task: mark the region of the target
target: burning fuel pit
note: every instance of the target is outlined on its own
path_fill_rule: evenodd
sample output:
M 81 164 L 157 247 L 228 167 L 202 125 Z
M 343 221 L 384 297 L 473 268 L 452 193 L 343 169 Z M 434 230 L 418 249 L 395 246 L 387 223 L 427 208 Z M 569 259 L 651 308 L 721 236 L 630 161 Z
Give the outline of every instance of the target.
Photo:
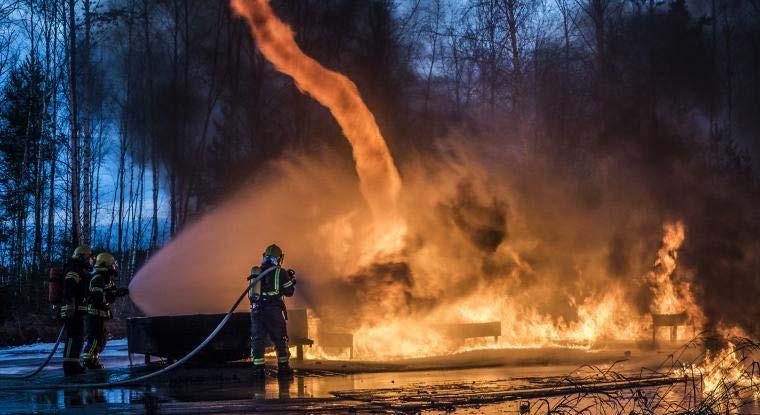
M 435 333 L 450 342 L 460 342 L 467 339 L 484 338 L 493 338 L 494 343 L 498 343 L 498 340 L 501 335 L 501 321 L 492 321 L 494 322 L 474 323 L 461 323 L 437 324 L 430 327 Z M 325 351 L 332 353 L 348 349 L 350 359 L 354 358 L 355 337 L 353 333 L 341 332 L 320 332 L 316 344 Z
M 146 363 L 150 363 L 151 357 L 160 357 L 172 361 L 180 359 L 191 351 L 206 338 L 223 318 L 225 314 L 196 314 L 184 315 L 158 316 L 127 318 L 127 329 L 128 351 L 131 360 L 131 354 L 144 354 Z M 208 345 L 191 360 L 196 363 L 220 363 L 241 360 L 250 356 L 250 315 L 246 312 L 233 313 L 227 324 Z M 431 328 L 444 338 L 453 341 L 476 338 L 493 338 L 496 343 L 501 333 L 501 321 L 480 323 L 455 323 L 435 325 Z M 288 310 L 288 335 L 291 346 L 296 346 L 296 359 L 302 361 L 304 356 L 304 346 L 311 346 L 316 343 L 309 337 L 307 310 L 303 309 Z M 349 349 L 350 360 L 354 358 L 354 334 L 322 332 L 318 336 L 317 346 L 329 349 Z M 267 337 L 267 347 L 272 347 L 271 343 Z
M 443 333 L 446 337 L 454 339 L 464 339 L 484 337 L 494 337 L 494 342 L 498 342 L 498 339 L 501 335 L 501 321 L 492 321 L 494 322 L 474 323 L 455 323 L 437 326 L 436 329 Z
M 177 360 L 189 353 L 209 335 L 224 317 L 224 314 L 198 314 L 190 315 L 157 316 L 132 318 L 127 319 L 128 352 L 130 356 L 134 353 L 144 354 L 146 363 L 150 363 L 150 357 L 156 356 L 172 360 Z M 250 356 L 250 314 L 246 312 L 233 313 L 227 324 L 217 335 L 192 361 L 196 363 L 217 363 L 240 360 Z M 288 335 L 291 345 L 297 348 L 297 360 L 303 360 L 303 346 L 312 346 L 313 340 L 309 339 L 307 314 L 305 309 L 288 310 Z M 268 347 L 272 346 L 267 338 Z

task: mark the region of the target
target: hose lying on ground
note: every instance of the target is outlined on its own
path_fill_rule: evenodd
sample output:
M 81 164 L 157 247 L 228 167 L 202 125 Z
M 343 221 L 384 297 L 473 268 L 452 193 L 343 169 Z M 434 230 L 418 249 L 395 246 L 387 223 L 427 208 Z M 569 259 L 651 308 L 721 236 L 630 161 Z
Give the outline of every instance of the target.
M 51 361 L 62 339 L 65 328 L 62 326 L 60 330 L 55 343 L 52 349 L 49 353 L 47 357 L 42 364 L 38 366 L 35 370 L 29 373 L 25 374 L 20 374 L 0 375 L 0 379 L 27 379 L 32 377 L 41 372 L 44 367 Z
M 213 340 L 226 324 L 240 303 L 245 297 L 248 292 L 250 286 L 260 280 L 270 272 L 271 272 L 279 267 L 271 267 L 254 278 L 249 281 L 249 284 L 232 306 L 229 311 L 208 337 L 189 353 L 177 361 L 159 370 L 133 378 L 115 381 L 96 383 L 81 383 L 59 384 L 52 385 L 48 384 L 27 384 L 0 386 L 0 390 L 27 390 L 60 389 L 99 388 L 107 388 L 115 386 L 122 386 L 132 384 L 136 384 L 163 374 L 168 372 L 182 365 L 194 356 Z

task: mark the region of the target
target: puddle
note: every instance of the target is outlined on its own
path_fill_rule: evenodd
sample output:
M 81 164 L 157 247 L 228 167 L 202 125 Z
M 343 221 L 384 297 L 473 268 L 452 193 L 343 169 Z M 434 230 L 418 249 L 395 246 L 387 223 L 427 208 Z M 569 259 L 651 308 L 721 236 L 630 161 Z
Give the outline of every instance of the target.
M 436 409 L 423 410 L 422 413 L 488 414 L 505 413 L 519 414 L 521 402 L 526 400 L 530 413 L 546 414 L 546 407 L 561 404 L 566 397 L 520 400 L 450 407 L 446 403 L 451 397 L 471 394 L 476 398 L 510 391 L 516 388 L 542 388 L 576 369 L 576 365 L 551 365 L 553 366 L 497 367 L 470 369 L 369 373 L 322 376 L 297 376 L 293 379 L 283 381 L 269 376 L 264 383 L 255 383 L 238 374 L 250 375 L 245 366 L 226 368 L 193 369 L 181 372 L 188 380 L 195 376 L 216 373 L 226 380 L 180 381 L 171 383 L 163 382 L 147 386 L 127 387 L 108 389 L 35 391 L 0 391 L 0 414 L 52 412 L 82 413 L 145 413 L 156 407 L 173 406 L 179 414 L 184 403 L 193 407 L 213 404 L 217 402 L 244 407 L 260 402 L 278 405 L 307 403 L 319 409 L 323 398 L 327 402 L 386 402 L 396 408 L 421 402 L 436 402 Z M 30 370 L 43 360 L 51 345 L 33 345 L 16 348 L 0 350 L 0 374 L 21 373 Z M 638 400 L 664 399 L 669 402 L 684 402 L 689 392 L 673 385 L 663 397 L 663 389 L 643 388 L 638 398 L 628 400 L 614 412 L 589 410 L 589 413 L 633 413 Z M 103 358 L 111 376 L 129 376 L 126 341 L 116 340 L 109 343 Z M 58 356 L 35 382 L 64 382 Z M 756 395 L 749 398 L 741 414 L 760 414 L 760 404 Z M 598 405 L 596 394 L 573 402 L 577 406 Z M 616 366 L 621 371 L 635 372 L 633 364 Z M 343 409 L 336 409 L 333 413 L 349 413 L 344 404 Z M 133 355 L 134 362 L 142 362 L 142 356 Z M 14 383 L 18 381 L 0 381 L 0 385 Z M 332 392 L 343 392 L 340 400 Z

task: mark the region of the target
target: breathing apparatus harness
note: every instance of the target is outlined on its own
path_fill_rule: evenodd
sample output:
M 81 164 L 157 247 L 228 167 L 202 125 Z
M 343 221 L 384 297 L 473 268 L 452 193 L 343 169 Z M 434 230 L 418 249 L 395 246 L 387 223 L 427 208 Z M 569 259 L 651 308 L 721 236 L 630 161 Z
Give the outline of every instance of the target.
M 54 315 L 61 316 L 69 312 L 75 312 L 81 307 L 76 304 L 63 304 L 63 287 L 64 277 L 62 268 L 49 268 L 48 291 L 48 302 L 52 304 L 52 310 Z M 63 335 L 65 331 L 65 325 L 62 324 L 52 350 L 48 354 L 43 363 L 29 373 L 21 374 L 0 375 L 0 379 L 27 379 L 36 375 L 42 371 L 52 359 L 63 339 Z
M 274 266 L 263 271 L 254 278 L 250 279 L 248 284 L 224 317 L 212 332 L 196 348 L 180 359 L 166 367 L 150 373 L 132 378 L 107 382 L 93 383 L 44 384 L 30 384 L 4 385 L 0 386 L 0 390 L 48 390 L 67 389 L 90 388 L 108 388 L 116 386 L 121 386 L 139 383 L 166 373 L 184 364 L 211 342 L 227 323 L 238 306 L 247 295 L 250 287 L 271 272 L 281 267 Z M 56 350 L 61 339 L 63 331 L 62 329 L 55 345 L 45 362 L 32 373 L 19 377 L 19 375 L 14 375 L 11 377 L 0 377 L 1 378 L 26 379 L 40 372 L 44 366 L 48 364 Z

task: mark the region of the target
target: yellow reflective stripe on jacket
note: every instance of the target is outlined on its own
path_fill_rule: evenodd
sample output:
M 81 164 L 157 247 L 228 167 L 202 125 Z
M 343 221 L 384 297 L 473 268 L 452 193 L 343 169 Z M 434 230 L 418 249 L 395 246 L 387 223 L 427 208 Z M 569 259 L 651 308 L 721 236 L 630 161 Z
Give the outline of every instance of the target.
M 260 292 L 261 286 L 260 281 L 253 286 L 251 291 L 253 293 L 248 296 L 253 298 L 253 295 L 259 294 L 265 296 L 276 296 L 280 294 L 280 287 L 279 285 L 281 268 L 276 268 L 274 276 L 274 290 L 265 292 Z
M 77 283 L 79 283 L 81 279 L 81 278 L 78 273 L 71 271 L 66 274 L 65 279 L 75 279 Z
M 107 318 L 111 316 L 110 310 L 100 310 L 91 306 L 87 307 L 87 312 L 92 315 L 103 317 Z
M 87 306 L 76 306 L 69 304 L 61 306 L 60 311 L 62 317 L 68 317 L 70 312 L 72 315 L 77 311 L 89 312 L 89 309 Z
M 289 281 L 282 285 L 282 288 L 287 288 L 293 285 L 293 281 L 291 281 L 293 280 Z
M 70 311 L 88 311 L 90 307 L 84 306 L 76 306 L 68 304 L 66 305 L 61 306 L 60 310 L 62 313 L 66 313 Z
M 89 287 L 90 291 L 95 291 L 97 290 L 102 292 L 104 290 L 103 289 L 94 285 L 95 282 L 98 281 L 99 278 L 102 278 L 98 275 L 94 275 L 90 280 L 90 282 Z

